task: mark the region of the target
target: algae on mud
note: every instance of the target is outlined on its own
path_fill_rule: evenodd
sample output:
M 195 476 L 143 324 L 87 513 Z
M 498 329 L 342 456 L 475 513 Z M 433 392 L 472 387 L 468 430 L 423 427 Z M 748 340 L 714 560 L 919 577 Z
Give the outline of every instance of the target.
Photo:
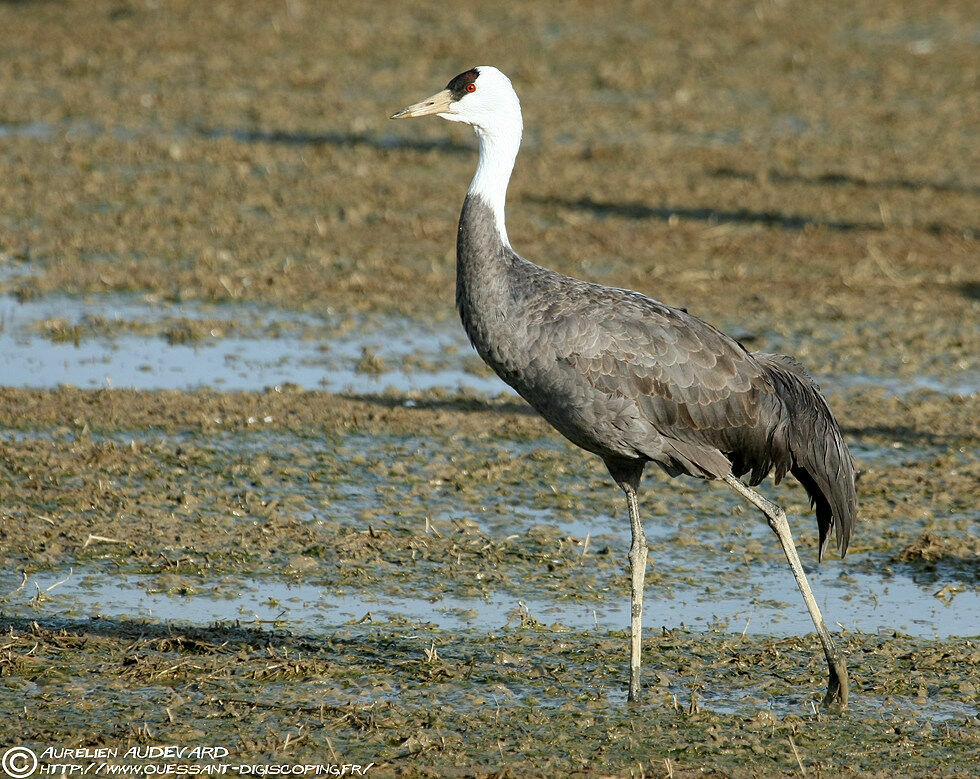
M 0 389 L 0 425 L 17 433 L 0 436 L 3 453 L 4 550 L 17 565 L 57 565 L 69 537 L 78 545 L 89 532 L 138 541 L 143 553 L 116 552 L 132 564 L 167 551 L 198 549 L 197 557 L 222 570 L 259 559 L 274 564 L 273 553 L 298 554 L 309 545 L 344 544 L 335 527 L 326 539 L 303 518 L 319 512 L 329 517 L 330 499 L 348 489 L 365 498 L 356 513 L 338 519 L 364 533 L 370 523 L 402 528 L 410 521 L 439 520 L 432 507 L 452 496 L 451 516 L 461 521 L 467 513 L 501 515 L 504 527 L 512 504 L 555 510 L 561 518 L 621 515 L 620 501 L 595 459 L 555 440 L 546 424 L 521 403 L 505 399 L 427 395 L 355 398 L 285 388 L 264 393 L 160 392 Z M 929 532 L 941 533 L 948 545 L 945 561 L 961 559 L 964 575 L 977 577 L 969 565 L 975 550 L 970 528 L 977 518 L 973 490 L 977 477 L 975 422 L 980 398 L 921 392 L 909 399 L 854 391 L 832 398 L 843 420 L 862 419 L 862 428 L 844 426 L 859 453 L 861 526 L 854 550 L 897 555 Z M 648 495 L 648 509 L 659 518 L 731 511 L 735 501 L 709 484 L 677 479 Z M 802 550 L 813 550 L 812 519 L 801 490 L 786 486 L 787 508 L 806 526 L 796 528 Z M 399 555 L 411 553 L 411 536 L 398 532 L 380 544 Z M 39 525 L 33 517 L 39 512 L 56 521 Z M 506 442 L 533 442 L 519 451 Z M 778 557 L 777 548 L 752 554 Z
M 213 2 L 0 3 L 0 293 L 34 301 L 79 294 L 148 294 L 155 300 L 261 304 L 341 322 L 368 317 L 451 320 L 456 212 L 476 158 L 469 136 L 421 127 L 392 129 L 385 118 L 418 88 L 484 60 L 512 73 L 523 98 L 528 132 L 514 181 L 508 230 L 527 257 L 583 278 L 638 289 L 754 339 L 749 346 L 790 352 L 836 384 L 832 403 L 860 460 L 861 519 L 850 558 L 827 567 L 932 585 L 954 615 L 977 586 L 977 182 L 973 5 L 813 3 L 660 4 L 510 3 L 453 9 L 434 3 Z M 815 716 L 806 704 L 819 676 L 812 637 L 786 639 L 716 632 L 649 634 L 652 698 L 635 718 L 621 704 L 625 638 L 605 631 L 550 632 L 528 625 L 487 633 L 400 622 L 324 627 L 329 636 L 297 630 L 21 612 L 4 599 L 0 741 L 105 745 L 222 740 L 242 759 L 358 758 L 385 773 L 764 775 L 798 773 L 969 775 L 976 771 L 976 639 L 845 633 L 855 691 L 847 718 Z M 437 392 L 344 397 L 276 383 L 282 392 L 160 392 L 0 389 L 0 555 L 7 570 L 35 574 L 92 566 L 111 583 L 116 568 L 172 588 L 277 574 L 361 593 L 509 588 L 568 599 L 589 585 L 623 598 L 622 549 L 593 535 L 582 566 L 585 520 L 619 516 L 619 499 L 596 463 L 564 445 L 517 400 Z M 695 558 L 723 555 L 757 573 L 778 555 L 714 489 L 677 480 L 646 496 L 653 520 L 698 517 L 697 533 L 677 531 L 656 554 L 653 586 L 667 592 L 700 584 Z M 814 557 L 812 520 L 799 489 L 782 489 L 805 559 Z M 69 341 L 119 326 L 59 317 L 45 331 Z M 200 333 L 189 318 L 151 327 L 155 349 Z M 934 390 L 891 394 L 873 387 L 922 382 Z M 508 541 L 508 519 L 523 529 Z
M 792 739 L 808 770 L 837 773 L 970 774 L 974 765 L 979 730 L 975 718 L 939 701 L 956 698 L 972 687 L 978 647 L 960 638 L 941 647 L 901 636 L 850 636 L 844 641 L 853 677 L 861 691 L 853 714 L 844 717 L 816 714 L 797 690 L 820 671 L 808 639 L 757 639 L 673 632 L 649 639 L 658 652 L 659 675 L 649 679 L 650 699 L 636 709 L 623 706 L 623 691 L 595 684 L 596 678 L 616 678 L 622 665 L 623 634 L 562 633 L 520 628 L 489 635 L 433 631 L 423 626 L 349 626 L 323 639 L 225 624 L 184 628 L 137 621 L 44 622 L 12 619 L 3 643 L 5 683 L 18 690 L 30 713 L 31 744 L 66 743 L 113 746 L 147 743 L 229 744 L 235 761 L 303 762 L 327 755 L 343 755 L 343 762 L 376 762 L 383 773 L 553 775 L 557 772 L 664 772 L 665 763 L 681 776 L 709 771 L 719 775 L 790 773 L 796 769 Z M 102 709 L 110 701 L 114 715 L 108 722 Z M 727 679 L 724 692 L 713 684 L 720 677 Z
M 550 437 L 544 423 L 512 400 L 432 395 L 355 398 L 289 389 L 259 394 L 0 389 L 4 560 L 32 576 L 70 563 L 110 582 L 128 571 L 179 597 L 218 582 L 233 594 L 239 576 L 278 576 L 365 601 L 348 626 L 250 621 L 250 615 L 207 628 L 185 622 L 177 609 L 153 620 L 102 613 L 92 620 L 38 605 L 29 610 L 4 596 L 8 682 L 28 707 L 36 743 L 67 737 L 91 745 L 224 740 L 244 760 L 339 754 L 378 763 L 386 771 L 509 770 L 534 774 L 594 769 L 659 771 L 665 759 L 679 775 L 705 768 L 730 774 L 792 771 L 792 740 L 808 768 L 856 773 L 885 771 L 968 773 L 977 739 L 975 638 L 925 640 L 894 633 L 843 633 L 853 685 L 852 712 L 842 718 L 813 713 L 821 672 L 815 638 L 725 634 L 724 624 L 696 634 L 677 629 L 648 634 L 650 699 L 635 718 L 623 702 L 624 632 L 541 625 L 532 612 L 485 630 L 438 628 L 427 618 L 371 620 L 373 594 L 470 597 L 509 590 L 511 597 L 627 599 L 620 546 L 567 533 L 565 522 L 596 530 L 620 514 L 619 497 L 594 459 Z M 976 451 L 977 398 L 919 392 L 910 414 L 904 398 L 853 391 L 833 402 L 867 427 L 848 430 L 862 456 L 860 545 L 851 554 L 873 569 L 975 587 L 975 463 L 956 454 Z M 731 517 L 733 499 L 704 483 L 672 482 L 647 498 L 651 526 L 683 520 L 660 544 L 652 531 L 651 595 L 713 587 L 698 569 L 711 557 L 746 565 L 737 580 L 714 577 L 727 591 L 779 560 L 777 544 L 739 528 L 753 517 Z M 785 488 L 804 555 L 814 557 L 814 534 L 801 489 Z M 107 729 L 90 698 L 111 702 L 117 716 Z M 58 702 L 66 696 L 80 699 L 67 718 Z M 513 503 L 543 512 L 523 519 Z M 138 716 L 138 730 L 120 723 Z

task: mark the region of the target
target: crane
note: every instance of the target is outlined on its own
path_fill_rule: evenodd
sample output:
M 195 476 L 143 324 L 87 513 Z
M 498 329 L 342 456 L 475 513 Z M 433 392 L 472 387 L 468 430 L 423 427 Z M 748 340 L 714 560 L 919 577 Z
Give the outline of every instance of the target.
M 828 686 L 822 705 L 846 707 L 849 686 L 844 659 L 826 626 L 803 570 L 784 510 L 753 489 L 771 472 L 777 484 L 788 471 L 803 485 L 815 509 L 819 533 L 818 559 L 822 560 L 833 532 L 843 557 L 857 517 L 853 461 L 834 416 L 816 384 L 795 358 L 747 350 L 742 344 L 683 309 L 671 307 L 639 293 L 578 280 L 527 261 L 512 249 L 506 230 L 504 201 L 524 130 L 520 102 L 508 77 L 492 66 L 478 66 L 458 75 L 441 91 L 392 115 L 392 119 L 433 116 L 472 125 L 479 141 L 479 163 L 463 204 L 458 230 L 456 303 L 465 331 L 481 358 L 569 441 L 600 457 L 625 496 L 633 535 L 628 557 L 631 576 L 631 612 L 629 702 L 640 700 L 643 589 L 648 553 L 636 498 L 645 464 L 654 463 L 673 478 L 680 475 L 722 481 L 761 512 L 778 538 L 818 634 L 828 665 Z

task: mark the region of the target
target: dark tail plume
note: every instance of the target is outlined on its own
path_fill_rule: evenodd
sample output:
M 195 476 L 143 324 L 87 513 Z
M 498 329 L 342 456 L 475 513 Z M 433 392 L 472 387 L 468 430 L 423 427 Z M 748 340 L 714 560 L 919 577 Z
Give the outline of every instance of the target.
M 839 427 L 817 385 L 797 361 L 782 355 L 755 353 L 754 357 L 768 370 L 779 396 L 789 411 L 787 437 L 792 457 L 791 472 L 805 488 L 815 509 L 819 531 L 819 560 L 823 557 L 829 542 L 829 532 L 833 527 L 841 556 L 845 555 L 856 518 L 856 499 L 853 461 Z

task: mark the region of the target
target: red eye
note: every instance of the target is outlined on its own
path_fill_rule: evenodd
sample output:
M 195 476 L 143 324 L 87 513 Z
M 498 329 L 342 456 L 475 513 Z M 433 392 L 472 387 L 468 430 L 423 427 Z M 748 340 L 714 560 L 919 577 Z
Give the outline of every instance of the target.
M 465 89 L 466 91 L 471 93 L 476 91 L 476 87 L 475 83 L 470 83 L 466 85 Z

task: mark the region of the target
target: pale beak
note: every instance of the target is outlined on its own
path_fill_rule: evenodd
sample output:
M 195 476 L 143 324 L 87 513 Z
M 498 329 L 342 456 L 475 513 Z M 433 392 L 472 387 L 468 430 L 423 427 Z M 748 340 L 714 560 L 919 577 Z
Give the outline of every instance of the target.
M 448 112 L 452 101 L 452 95 L 449 89 L 445 89 L 418 103 L 411 105 L 392 115 L 390 118 L 394 119 L 407 118 L 412 118 Z

